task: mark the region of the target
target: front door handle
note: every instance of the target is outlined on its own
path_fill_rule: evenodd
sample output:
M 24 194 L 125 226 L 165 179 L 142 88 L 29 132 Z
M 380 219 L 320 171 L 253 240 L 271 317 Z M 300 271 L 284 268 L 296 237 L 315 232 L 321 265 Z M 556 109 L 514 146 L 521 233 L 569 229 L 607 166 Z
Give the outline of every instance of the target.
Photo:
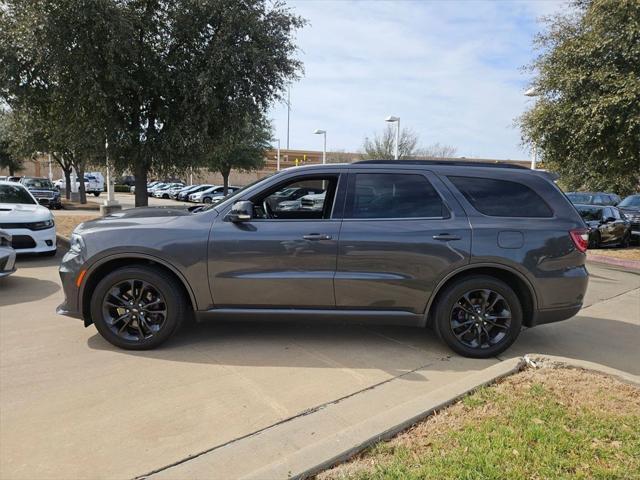
M 302 237 L 306 240 L 318 241 L 319 240 L 332 240 L 332 235 L 312 233 L 314 234 L 307 234 Z
M 447 241 L 455 240 L 459 240 L 462 238 L 459 236 L 447 233 L 440 233 L 442 234 L 435 235 L 432 237 L 434 240 Z

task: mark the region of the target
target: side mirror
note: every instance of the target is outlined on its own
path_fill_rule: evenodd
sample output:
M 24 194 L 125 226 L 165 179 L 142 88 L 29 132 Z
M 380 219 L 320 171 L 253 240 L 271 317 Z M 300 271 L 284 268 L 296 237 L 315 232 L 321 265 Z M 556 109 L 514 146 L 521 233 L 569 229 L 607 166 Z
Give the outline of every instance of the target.
M 232 222 L 237 223 L 250 221 L 253 217 L 253 203 L 249 201 L 237 201 L 232 207 L 230 212 L 226 217 Z

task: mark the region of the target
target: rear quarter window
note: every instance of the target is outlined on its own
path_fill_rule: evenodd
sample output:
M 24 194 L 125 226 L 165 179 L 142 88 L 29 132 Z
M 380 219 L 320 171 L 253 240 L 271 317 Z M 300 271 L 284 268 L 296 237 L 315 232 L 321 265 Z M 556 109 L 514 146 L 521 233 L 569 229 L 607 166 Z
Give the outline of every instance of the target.
M 546 202 L 531 188 L 519 182 L 480 177 L 447 176 L 447 177 L 473 207 L 484 215 L 500 217 L 553 217 L 553 212 Z

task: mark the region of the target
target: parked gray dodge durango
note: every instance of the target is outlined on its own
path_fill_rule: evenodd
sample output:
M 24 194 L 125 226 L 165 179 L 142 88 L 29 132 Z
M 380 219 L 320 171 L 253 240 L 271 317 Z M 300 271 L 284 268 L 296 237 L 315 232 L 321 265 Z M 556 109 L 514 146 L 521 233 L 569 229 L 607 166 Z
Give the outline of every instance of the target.
M 79 225 L 72 235 L 70 249 L 62 260 L 60 271 L 66 299 L 57 312 L 84 320 L 85 327 L 94 324 L 106 341 L 126 349 L 153 349 L 173 335 L 187 317 L 203 320 L 331 320 L 431 327 L 447 345 L 462 355 L 480 358 L 495 356 L 510 346 L 523 328 L 570 318 L 580 310 L 589 279 L 584 260 L 588 239 L 584 221 L 560 190 L 540 172 L 503 164 L 482 164 L 467 162 L 371 161 L 350 164 L 318 165 L 287 169 L 238 191 L 213 207 L 131 209 Z M 285 189 L 302 188 L 314 190 L 312 201 L 278 207 Z

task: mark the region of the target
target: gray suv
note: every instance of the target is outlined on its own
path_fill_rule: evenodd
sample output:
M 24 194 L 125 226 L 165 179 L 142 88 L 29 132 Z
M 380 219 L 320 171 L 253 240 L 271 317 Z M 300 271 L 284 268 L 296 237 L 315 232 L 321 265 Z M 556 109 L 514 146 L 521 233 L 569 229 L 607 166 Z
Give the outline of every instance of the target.
M 60 271 L 66 299 L 57 312 L 84 320 L 85 327 L 94 324 L 106 341 L 126 349 L 153 349 L 174 334 L 184 320 L 192 316 L 198 321 L 271 320 L 350 321 L 431 327 L 453 350 L 465 356 L 483 358 L 497 355 L 512 345 L 522 328 L 570 318 L 581 309 L 588 281 L 585 259 L 588 237 L 584 222 L 562 192 L 541 173 L 514 166 L 465 162 L 371 161 L 349 164 L 319 165 L 288 169 L 239 190 L 215 206 L 133 209 L 81 224 L 72 235 L 70 249 L 61 262 Z M 324 193 L 314 195 L 314 207 L 274 209 L 272 199 L 288 188 L 310 188 Z

